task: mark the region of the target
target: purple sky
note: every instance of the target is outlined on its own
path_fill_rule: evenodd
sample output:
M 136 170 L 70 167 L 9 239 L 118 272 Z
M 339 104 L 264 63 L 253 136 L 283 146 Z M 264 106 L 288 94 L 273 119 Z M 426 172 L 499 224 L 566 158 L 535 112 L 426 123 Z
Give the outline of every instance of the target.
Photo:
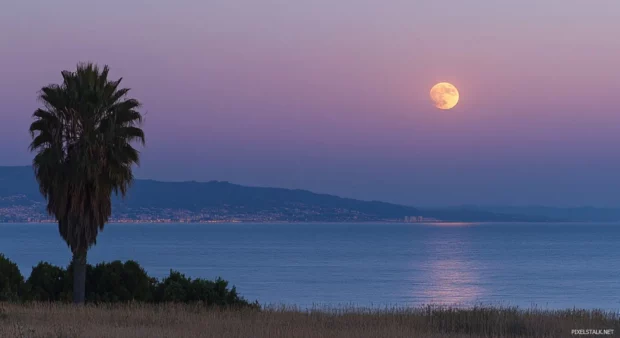
M 147 143 L 138 177 L 168 180 L 224 180 L 249 185 L 300 188 L 358 198 L 383 200 L 417 205 L 514 204 L 620 206 L 620 109 L 616 102 L 620 96 L 619 0 L 456 1 L 284 0 L 199 0 L 10 1 L 0 4 L 0 165 L 30 164 L 28 127 L 36 104 L 36 92 L 44 85 L 61 81 L 60 70 L 73 69 L 79 60 L 111 65 L 113 76 L 123 77 L 133 96 L 145 102 Z M 432 85 L 445 80 L 458 86 L 462 99 L 456 108 L 445 112 L 435 109 L 427 94 Z

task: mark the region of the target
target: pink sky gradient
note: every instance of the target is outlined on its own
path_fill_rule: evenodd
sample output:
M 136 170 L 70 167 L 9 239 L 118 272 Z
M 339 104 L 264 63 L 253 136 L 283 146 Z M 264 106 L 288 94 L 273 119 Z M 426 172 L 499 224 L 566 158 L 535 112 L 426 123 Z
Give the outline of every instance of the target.
M 243 0 L 191 1 L 27 1 L 2 3 L 0 11 L 0 165 L 30 164 L 28 125 L 36 105 L 36 92 L 45 84 L 61 81 L 60 70 L 72 69 L 79 60 L 111 65 L 113 75 L 125 77 L 125 84 L 133 88 L 132 95 L 144 101 L 148 142 L 139 176 L 167 180 L 226 180 L 244 184 L 308 189 L 347 196 L 419 205 L 476 204 L 620 205 L 620 109 L 615 102 L 620 93 L 620 42 L 620 2 L 615 0 L 579 1 L 414 1 L 324 0 L 307 1 Z M 449 111 L 435 110 L 427 94 L 432 85 L 443 80 L 456 84 L 462 97 L 458 107 Z

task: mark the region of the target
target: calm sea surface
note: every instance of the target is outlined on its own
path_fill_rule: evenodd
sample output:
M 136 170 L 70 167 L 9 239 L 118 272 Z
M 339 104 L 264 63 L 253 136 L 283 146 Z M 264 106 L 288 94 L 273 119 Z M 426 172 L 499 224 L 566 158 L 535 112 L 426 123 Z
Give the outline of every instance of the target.
M 234 284 L 244 297 L 264 303 L 292 304 L 301 306 L 354 304 L 364 306 L 439 304 L 490 304 L 563 308 L 572 307 L 620 310 L 620 224 L 499 224 L 108 224 L 89 254 L 89 262 L 134 259 L 144 266 L 149 274 L 160 277 L 166 275 L 172 267 L 192 277 L 212 278 L 220 276 Z M 0 224 L 0 251 L 16 262 L 25 275 L 29 275 L 31 267 L 41 260 L 60 265 L 68 265 L 70 253 L 53 224 Z

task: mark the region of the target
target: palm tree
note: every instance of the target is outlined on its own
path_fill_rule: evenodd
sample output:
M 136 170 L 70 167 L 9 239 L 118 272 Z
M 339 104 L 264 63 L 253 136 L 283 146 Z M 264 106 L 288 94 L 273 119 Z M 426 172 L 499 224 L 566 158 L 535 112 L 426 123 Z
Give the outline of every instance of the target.
M 43 87 L 39 96 L 43 106 L 32 114 L 35 120 L 30 126 L 31 139 L 30 150 L 36 154 L 33 160 L 34 171 L 41 191 L 47 201 L 47 211 L 57 219 L 60 234 L 71 250 L 74 276 L 73 299 L 75 303 L 83 303 L 85 299 L 86 257 L 90 247 L 95 244 L 98 233 L 102 231 L 112 212 L 111 194 L 120 194 L 124 197 L 133 179 L 132 166 L 139 163 L 139 152 L 131 144 L 136 141 L 145 144 L 144 132 L 140 127 L 142 120 L 139 101 L 127 97 L 129 89 L 119 87 L 122 79 L 115 81 L 108 80 L 109 67 L 105 66 L 101 71 L 97 65 L 89 64 L 78 64 L 76 72 L 62 71 L 63 83 Z

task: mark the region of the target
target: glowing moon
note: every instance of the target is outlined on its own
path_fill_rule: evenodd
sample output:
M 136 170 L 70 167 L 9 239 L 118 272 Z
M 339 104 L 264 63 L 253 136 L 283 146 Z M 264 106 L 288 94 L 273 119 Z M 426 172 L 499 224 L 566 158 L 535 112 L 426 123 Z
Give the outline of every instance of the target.
M 436 107 L 444 110 L 451 109 L 456 106 L 459 100 L 459 93 L 455 86 L 449 83 L 445 82 L 441 82 L 432 87 L 430 94 L 431 99 L 434 101 Z

